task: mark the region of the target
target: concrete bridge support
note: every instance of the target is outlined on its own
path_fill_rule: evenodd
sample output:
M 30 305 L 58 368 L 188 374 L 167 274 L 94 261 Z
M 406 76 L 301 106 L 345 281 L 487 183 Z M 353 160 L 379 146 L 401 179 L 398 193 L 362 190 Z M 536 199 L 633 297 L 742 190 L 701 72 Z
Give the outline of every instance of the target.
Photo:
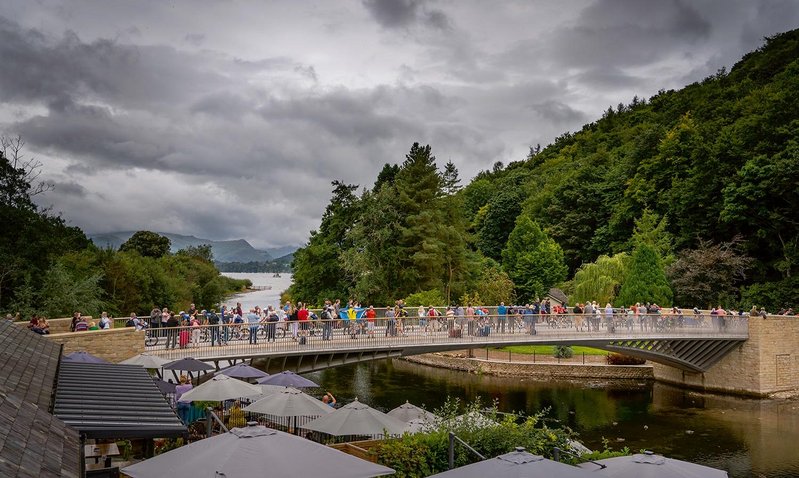
M 691 372 L 665 365 L 654 363 L 654 372 L 656 380 L 705 391 L 720 392 L 762 397 L 780 393 L 799 393 L 799 317 L 769 316 L 768 318 L 752 317 L 748 320 L 749 338 L 736 347 L 705 372 Z

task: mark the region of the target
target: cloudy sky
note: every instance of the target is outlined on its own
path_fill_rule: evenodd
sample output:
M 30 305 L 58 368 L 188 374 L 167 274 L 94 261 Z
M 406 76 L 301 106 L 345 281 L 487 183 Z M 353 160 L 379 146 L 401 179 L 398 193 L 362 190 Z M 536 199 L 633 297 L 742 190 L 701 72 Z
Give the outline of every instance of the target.
M 258 247 L 301 244 L 318 224 L 334 178 L 369 187 L 384 163 L 400 163 L 413 142 L 429 143 L 440 163 L 454 161 L 464 182 L 496 161 L 523 160 L 530 145 L 550 143 L 555 137 L 596 119 L 609 106 L 700 80 L 761 45 L 763 37 L 799 26 L 798 1 L 710 0 L 485 1 L 481 0 L 223 1 L 5 0 L 0 5 L 0 134 L 24 137 L 27 153 L 41 160 L 55 189 L 38 199 L 87 232 L 148 229 L 218 239 L 245 238 Z

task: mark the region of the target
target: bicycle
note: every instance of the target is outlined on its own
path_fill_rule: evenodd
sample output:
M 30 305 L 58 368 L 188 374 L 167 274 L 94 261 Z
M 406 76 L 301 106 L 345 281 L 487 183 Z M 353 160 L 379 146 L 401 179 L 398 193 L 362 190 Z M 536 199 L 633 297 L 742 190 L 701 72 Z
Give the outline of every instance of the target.
M 156 333 L 154 333 L 150 328 L 146 328 L 148 329 L 145 329 L 145 346 L 148 347 L 153 347 L 157 345 L 159 339 Z

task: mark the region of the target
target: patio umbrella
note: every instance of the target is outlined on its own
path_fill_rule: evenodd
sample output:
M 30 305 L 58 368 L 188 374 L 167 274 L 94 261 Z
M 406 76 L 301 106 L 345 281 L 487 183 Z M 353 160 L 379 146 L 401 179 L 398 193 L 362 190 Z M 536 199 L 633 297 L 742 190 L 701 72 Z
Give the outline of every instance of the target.
M 302 388 L 319 387 L 319 385 L 314 382 L 294 373 L 290 371 L 284 371 L 258 380 L 257 383 L 261 384 L 278 385 L 297 388 Z
M 244 428 L 235 428 L 229 432 L 194 442 L 125 468 L 121 471 L 133 478 L 153 478 L 167 476 L 174 478 L 218 477 L 239 478 L 269 475 L 274 478 L 287 478 L 321 476 L 328 478 L 365 478 L 392 474 L 394 470 L 364 460 L 303 438 L 261 426 L 250 425 Z
M 391 417 L 360 402 L 356 398 L 353 402 L 338 409 L 331 414 L 325 415 L 304 425 L 303 428 L 337 436 L 358 435 L 401 435 L 407 428 L 407 424 L 401 420 Z
M 189 357 L 173 361 L 163 365 L 163 369 L 183 371 L 194 372 L 213 370 L 214 367 L 199 360 Z
M 147 353 L 142 353 L 120 362 L 122 364 L 137 365 L 147 369 L 160 369 L 166 364 L 170 363 L 170 361 L 161 357 Z
M 63 356 L 62 360 L 66 362 L 81 363 L 108 364 L 109 362 L 105 360 L 95 356 L 85 351 L 77 351 Z
M 333 413 L 334 409 L 321 401 L 306 394 L 294 388 L 287 387 L 283 389 L 267 396 L 249 405 L 243 409 L 244 411 L 262 413 L 282 417 L 317 416 Z
M 154 381 L 160 392 L 165 395 L 168 394 L 172 394 L 176 393 L 176 388 L 177 384 L 165 381 L 157 377 Z
M 247 399 L 253 402 L 260 400 L 264 398 L 272 395 L 281 391 L 285 389 L 286 387 L 275 385 L 267 385 L 257 384 L 256 386 L 261 389 L 261 394 L 247 397 Z
M 551 460 L 527 452 L 521 447 L 517 447 L 516 451 L 433 475 L 429 478 L 483 478 L 488 476 L 495 478 L 550 477 L 555 478 L 596 478 L 596 474 L 576 467 Z
M 204 401 L 221 401 L 257 395 L 263 393 L 260 387 L 223 375 L 218 375 L 213 377 L 209 380 L 183 394 L 180 399 L 179 402 Z
M 437 418 L 435 415 L 406 401 L 405 403 L 393 409 L 386 414 L 403 421 L 407 423 L 413 420 L 426 420 L 431 421 Z
M 583 463 L 580 467 L 587 470 L 595 470 L 594 475 L 611 476 L 622 478 L 664 478 L 668 477 L 681 478 L 726 478 L 728 475 L 726 471 L 657 455 L 650 451 L 646 451 L 645 453 L 599 460 L 594 462 L 606 466 L 599 470 L 594 463 Z
M 270 375 L 258 369 L 244 363 L 239 363 L 221 370 L 217 373 L 236 378 L 248 379 L 251 378 L 262 378 Z

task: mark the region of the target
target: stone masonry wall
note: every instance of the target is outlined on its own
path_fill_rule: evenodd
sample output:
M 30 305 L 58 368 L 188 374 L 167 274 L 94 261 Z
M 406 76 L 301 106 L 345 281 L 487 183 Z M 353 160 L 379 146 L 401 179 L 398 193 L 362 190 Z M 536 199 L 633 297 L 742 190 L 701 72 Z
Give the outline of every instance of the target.
M 508 377 L 530 377 L 560 379 L 587 378 L 604 379 L 653 379 L 652 367 L 647 365 L 633 366 L 614 366 L 595 364 L 520 363 L 516 362 L 487 361 L 483 359 L 471 358 L 460 358 L 436 353 L 403 357 L 404 360 L 431 366 L 469 372 Z
M 145 351 L 144 338 L 144 332 L 129 328 L 118 328 L 118 329 L 52 334 L 42 336 L 63 344 L 63 355 L 78 351 L 85 351 L 113 363 L 117 363 L 121 361 L 132 357 Z
M 763 396 L 781 392 L 799 392 L 799 317 L 769 316 L 768 318 L 754 317 L 749 319 L 749 339 L 722 359 L 705 373 L 692 373 L 659 364 L 654 365 L 655 379 L 702 390 L 746 395 Z

